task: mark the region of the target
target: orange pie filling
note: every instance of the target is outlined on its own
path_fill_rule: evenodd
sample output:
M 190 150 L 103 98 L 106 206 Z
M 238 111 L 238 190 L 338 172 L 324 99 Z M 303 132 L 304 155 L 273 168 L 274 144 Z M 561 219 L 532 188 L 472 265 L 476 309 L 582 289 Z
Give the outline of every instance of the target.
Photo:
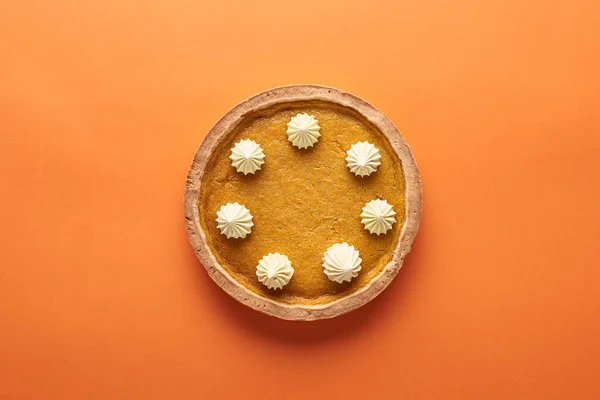
M 249 115 L 228 136 L 212 154 L 202 180 L 199 208 L 200 221 L 210 248 L 219 263 L 232 277 L 250 290 L 262 296 L 284 303 L 310 305 L 327 303 L 346 296 L 365 286 L 391 261 L 405 218 L 405 182 L 401 162 L 385 137 L 376 127 L 355 111 L 332 103 L 319 101 L 285 103 Z M 329 280 L 323 271 L 323 254 L 331 245 L 346 242 L 361 252 L 362 268 L 358 275 L 349 282 L 339 283 Z M 254 225 L 251 234 L 242 239 L 227 238 L 217 229 L 216 214 L 222 205 L 235 202 L 245 205 L 252 213 Z M 274 252 L 287 255 L 295 271 L 289 283 L 280 290 L 269 289 L 258 280 L 255 269 L 261 257 Z M 370 234 L 362 225 L 360 215 L 365 204 L 378 198 L 384 199 L 394 207 L 396 223 L 385 235 Z M 358 141 L 368 141 L 380 150 L 382 164 L 369 176 L 362 177 L 352 174 L 346 165 L 347 150 Z M 307 149 L 293 147 L 286 134 L 287 124 L 297 113 L 306 113 L 318 119 L 321 135 L 317 143 Z M 263 148 L 265 156 L 261 169 L 252 174 L 245 175 L 236 171 L 229 158 L 233 145 L 243 139 L 252 139 Z

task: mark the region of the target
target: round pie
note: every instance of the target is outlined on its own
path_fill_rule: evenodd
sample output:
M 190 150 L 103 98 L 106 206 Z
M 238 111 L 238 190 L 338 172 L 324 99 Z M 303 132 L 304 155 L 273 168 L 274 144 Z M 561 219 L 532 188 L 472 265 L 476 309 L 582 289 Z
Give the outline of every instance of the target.
M 186 182 L 184 208 L 187 231 L 192 245 L 200 261 L 217 284 L 235 299 L 252 308 L 283 319 L 310 320 L 335 317 L 366 304 L 384 290 L 397 274 L 417 234 L 421 212 L 421 186 L 419 173 L 411 151 L 398 130 L 380 111 L 356 96 L 333 88 L 313 85 L 296 85 L 276 88 L 258 94 L 240 103 L 219 120 L 207 135 L 195 155 Z M 325 256 L 330 248 L 348 252 L 353 269 L 337 275 L 326 269 L 326 259 L 337 261 L 336 254 Z M 280 280 L 266 262 L 275 256 L 286 269 Z M 226 216 L 236 212 L 242 213 L 243 231 L 238 237 L 233 217 Z

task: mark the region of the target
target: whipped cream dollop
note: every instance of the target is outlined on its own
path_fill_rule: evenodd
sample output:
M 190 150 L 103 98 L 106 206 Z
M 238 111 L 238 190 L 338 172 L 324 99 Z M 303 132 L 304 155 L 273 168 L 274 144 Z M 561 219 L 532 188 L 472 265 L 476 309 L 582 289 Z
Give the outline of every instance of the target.
M 234 145 L 234 146 L 231 150 L 231 154 L 228 158 L 232 161 L 231 165 L 236 168 L 237 172 L 241 172 L 245 175 L 249 173 L 253 174 L 258 170 L 260 170 L 262 165 L 264 162 L 265 155 L 261 146 L 254 141 L 249 139 L 244 139 Z
M 286 132 L 289 141 L 295 146 L 301 149 L 311 147 L 317 142 L 320 136 L 320 127 L 317 120 L 312 116 L 306 113 L 300 113 L 290 119 L 290 121 L 287 125 L 288 128 Z
M 217 212 L 217 228 L 228 238 L 245 238 L 251 231 L 252 226 L 254 225 L 252 221 L 253 217 L 250 212 L 245 206 L 236 202 L 234 203 L 228 203 L 220 208 Z
M 395 217 L 396 213 L 393 208 L 386 200 L 376 199 L 365 204 L 360 215 L 362 224 L 372 234 L 385 234 L 388 230 L 392 229 L 392 225 L 396 222 Z
M 270 253 L 262 258 L 259 262 L 256 268 L 257 269 L 256 274 L 260 282 L 261 282 L 270 289 L 280 289 L 288 283 L 292 277 L 294 273 L 291 263 L 287 256 L 276 252 L 277 253 Z
M 381 155 L 378 148 L 368 142 L 361 142 L 359 141 L 350 148 L 347 152 L 347 166 L 356 176 L 367 176 L 376 171 L 377 168 L 380 164 Z
M 356 277 L 361 269 L 361 265 L 362 259 L 360 258 L 358 250 L 344 242 L 335 244 L 328 248 L 324 255 L 323 262 L 324 273 L 327 275 L 330 280 L 340 283 L 347 281 L 349 282 L 352 278 Z

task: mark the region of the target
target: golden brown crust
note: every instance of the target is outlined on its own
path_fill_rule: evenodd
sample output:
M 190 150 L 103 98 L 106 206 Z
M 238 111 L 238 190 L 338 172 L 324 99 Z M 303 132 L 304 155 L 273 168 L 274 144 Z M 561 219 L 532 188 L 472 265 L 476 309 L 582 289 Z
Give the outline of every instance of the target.
M 364 305 L 378 295 L 395 277 L 402 265 L 404 258 L 409 252 L 418 230 L 421 212 L 421 186 L 419 173 L 411 151 L 398 130 L 382 113 L 363 100 L 353 95 L 333 88 L 314 85 L 295 85 L 276 88 L 260 93 L 244 101 L 227 113 L 210 131 L 200 146 L 194 158 L 187 177 L 184 200 L 184 211 L 187 229 L 190 241 L 200 261 L 205 267 L 212 279 L 224 290 L 237 300 L 250 307 L 276 317 L 292 320 L 311 320 L 335 317 Z M 205 233 L 200 223 L 198 204 L 203 176 L 210 156 L 222 140 L 249 114 L 281 103 L 294 102 L 304 100 L 319 100 L 336 103 L 354 110 L 361 114 L 384 134 L 402 163 L 406 183 L 405 202 L 405 221 L 392 259 L 370 283 L 359 290 L 347 296 L 329 303 L 317 305 L 285 304 L 261 296 L 251 291 L 229 275 L 216 259 L 209 247 Z

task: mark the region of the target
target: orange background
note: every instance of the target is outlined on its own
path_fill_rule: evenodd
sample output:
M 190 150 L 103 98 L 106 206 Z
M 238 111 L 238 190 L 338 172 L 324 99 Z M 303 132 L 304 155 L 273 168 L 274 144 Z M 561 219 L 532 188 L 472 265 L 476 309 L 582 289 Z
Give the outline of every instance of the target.
M 600 398 L 600 183 L 600 6 L 597 0 L 399 1 L 209 2 L 180 0 L 26 1 L 0 1 L 0 227 L 0 399 L 24 399 L 365 398 L 430 399 L 595 399 Z M 182 214 L 183 185 L 189 163 L 203 136 L 223 113 L 245 97 L 274 86 L 293 83 L 320 83 L 346 89 L 374 103 L 396 123 L 411 145 L 425 183 L 422 229 L 401 274 L 385 293 L 364 308 L 338 319 L 313 323 L 292 323 L 269 318 L 235 303 L 210 280 L 188 245 Z

